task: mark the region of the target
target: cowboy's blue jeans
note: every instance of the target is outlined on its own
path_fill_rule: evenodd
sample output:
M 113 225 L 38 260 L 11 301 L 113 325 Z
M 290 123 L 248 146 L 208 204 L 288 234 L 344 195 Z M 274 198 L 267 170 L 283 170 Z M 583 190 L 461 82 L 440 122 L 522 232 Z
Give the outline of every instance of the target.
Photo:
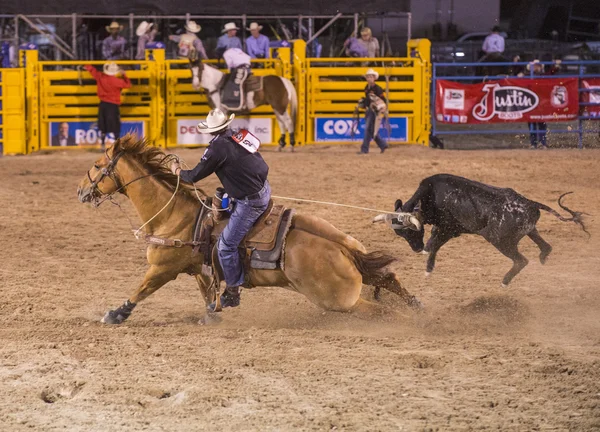
M 361 152 L 368 153 L 371 140 L 373 139 L 376 116 L 375 112 L 369 108 L 366 113 L 365 122 L 365 131 L 363 143 L 361 147 Z M 375 141 L 379 148 L 383 150 L 388 147 L 388 146 L 384 139 L 378 134 Z
M 243 264 L 240 259 L 238 248 L 243 239 L 267 208 L 270 200 L 271 190 L 269 183 L 265 182 L 263 189 L 258 193 L 259 198 L 250 200 L 236 200 L 234 210 L 226 227 L 222 233 L 217 246 L 219 261 L 222 266 L 227 287 L 238 287 L 244 283 L 244 271 Z

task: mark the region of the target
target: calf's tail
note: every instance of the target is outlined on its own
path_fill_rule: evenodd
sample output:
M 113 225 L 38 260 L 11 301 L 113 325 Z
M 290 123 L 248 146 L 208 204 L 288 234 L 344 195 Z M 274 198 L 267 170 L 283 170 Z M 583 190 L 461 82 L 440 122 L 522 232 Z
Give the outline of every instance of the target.
M 572 216 L 569 218 L 564 217 L 553 209 L 545 205 L 540 203 L 536 203 L 539 209 L 546 211 L 558 218 L 560 220 L 566 222 L 573 222 L 579 225 L 586 234 L 591 237 L 583 221 L 583 216 L 585 213 L 572 210 L 562 204 L 562 198 L 574 192 L 568 192 L 561 195 L 558 200 L 558 203 L 561 208 L 569 213 Z

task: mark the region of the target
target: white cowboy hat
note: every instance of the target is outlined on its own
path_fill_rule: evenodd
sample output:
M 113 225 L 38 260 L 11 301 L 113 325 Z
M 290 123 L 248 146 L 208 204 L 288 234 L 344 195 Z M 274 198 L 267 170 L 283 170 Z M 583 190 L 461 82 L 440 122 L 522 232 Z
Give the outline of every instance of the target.
M 190 32 L 195 33 L 196 33 L 200 32 L 201 28 L 200 24 L 199 26 L 195 21 L 188 21 L 185 25 L 185 29 Z
M 150 23 L 146 21 L 142 21 L 138 26 L 136 30 L 136 34 L 138 37 L 143 35 L 148 32 L 148 31 L 153 25 L 153 23 Z
M 119 22 L 113 21 L 109 26 L 105 26 L 107 32 L 111 32 L 109 31 L 113 29 L 118 29 L 119 31 L 123 30 L 123 26 L 118 23 Z
M 226 23 L 223 28 L 222 33 L 225 33 L 231 30 L 239 30 L 239 29 L 234 22 L 228 22 L 230 23 Z
M 252 22 L 248 28 L 247 29 L 248 31 L 257 30 L 259 31 L 262 30 L 263 26 L 258 24 L 257 22 Z
M 103 68 L 103 72 L 107 75 L 111 76 L 115 76 L 121 72 L 121 69 L 116 63 L 112 62 L 108 62 L 104 64 Z
M 197 126 L 197 130 L 201 133 L 207 134 L 215 132 L 223 129 L 229 125 L 233 120 L 235 118 L 235 114 L 231 114 L 228 119 L 225 114 L 221 110 L 217 108 L 210 111 L 206 118 L 206 122 L 200 122 Z
M 377 80 L 379 76 L 379 73 L 373 69 L 371 68 L 367 70 L 365 74 L 365 77 L 369 75 L 371 75 L 375 76 L 376 81 Z

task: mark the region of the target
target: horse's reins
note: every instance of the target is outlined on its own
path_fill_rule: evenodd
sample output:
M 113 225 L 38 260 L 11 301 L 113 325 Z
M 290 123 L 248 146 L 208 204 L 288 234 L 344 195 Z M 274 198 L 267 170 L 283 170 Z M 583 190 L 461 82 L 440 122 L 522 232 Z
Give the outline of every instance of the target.
M 113 200 L 113 194 L 120 192 L 133 183 L 143 179 L 157 175 L 158 173 L 147 174 L 130 181 L 123 185 L 119 186 L 120 183 L 114 175 L 117 163 L 123 154 L 123 152 L 119 153 L 112 160 L 108 155 L 108 150 L 106 150 L 105 155 L 109 162 L 107 166 L 101 169 L 99 178 L 92 180 L 89 169 L 87 175 L 92 188 L 92 192 L 99 191 L 101 199 L 95 199 L 93 204 L 96 208 L 106 201 L 109 201 L 113 204 L 118 206 L 121 211 L 123 211 L 120 204 Z M 134 235 L 138 240 L 140 231 L 145 227 L 169 206 L 178 192 L 180 184 L 180 177 L 177 175 L 177 185 L 169 201 L 153 216 L 136 230 L 128 217 L 134 233 Z M 110 178 L 118 188 L 110 194 L 106 194 L 99 188 L 99 184 L 106 177 Z M 179 159 L 176 155 L 168 154 L 158 163 L 161 164 L 170 158 Z M 194 184 L 194 188 L 200 202 L 202 202 L 196 188 Z

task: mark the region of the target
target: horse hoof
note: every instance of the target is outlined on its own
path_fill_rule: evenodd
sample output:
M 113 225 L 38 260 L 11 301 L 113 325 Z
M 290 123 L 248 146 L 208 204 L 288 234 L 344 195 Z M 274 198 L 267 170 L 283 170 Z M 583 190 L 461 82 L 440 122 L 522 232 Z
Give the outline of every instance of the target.
M 424 250 L 420 252 L 422 253 L 420 254 L 425 255 L 429 255 L 429 252 L 425 250 Z
M 381 297 L 381 289 L 380 287 L 376 287 L 374 290 L 373 295 L 374 300 L 379 301 Z
M 408 301 L 408 306 L 414 309 L 418 310 L 422 310 L 424 307 L 422 303 L 414 296 L 411 296 Z
M 428 278 L 430 277 L 432 272 L 428 271 L 425 272 L 425 277 Z
M 107 324 L 115 325 L 116 324 L 120 324 L 126 319 L 122 315 L 113 310 L 107 312 L 103 318 L 101 320 L 102 323 Z
M 505 289 L 508 288 L 508 284 L 502 283 L 501 286 L 501 288 Z

